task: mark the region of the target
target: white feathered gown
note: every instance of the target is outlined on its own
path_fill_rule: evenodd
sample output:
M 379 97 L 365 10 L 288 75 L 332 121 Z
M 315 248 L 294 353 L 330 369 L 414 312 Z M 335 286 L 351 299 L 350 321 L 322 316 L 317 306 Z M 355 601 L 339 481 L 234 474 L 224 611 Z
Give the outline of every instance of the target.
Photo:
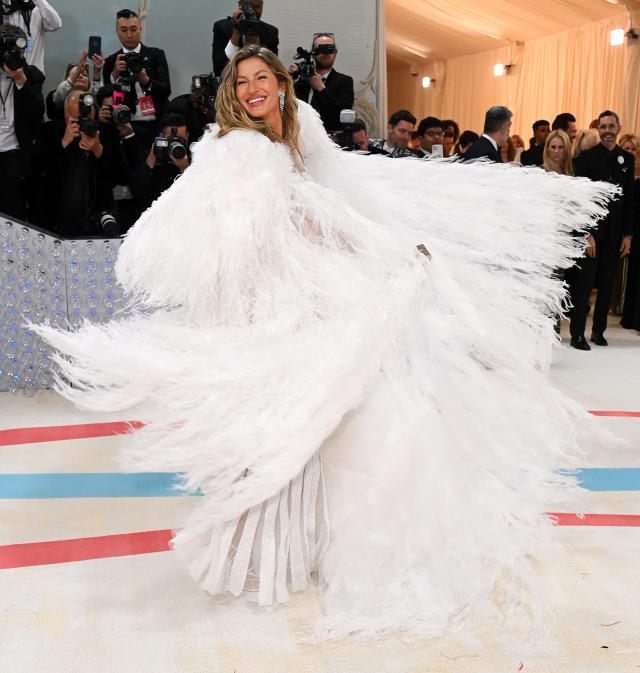
M 100 327 L 86 325 L 77 334 L 40 330 L 66 357 L 58 361 L 73 387 L 60 383 L 61 392 L 82 407 L 116 410 L 150 399 L 158 405 L 124 457 L 130 470 L 183 471 L 187 488 L 200 488 L 205 495 L 173 543 L 195 577 L 212 593 L 253 589 L 261 604 L 287 600 L 288 591 L 306 588 L 310 572 L 317 567 L 326 613 L 316 630 L 321 637 L 339 637 L 355 630 L 370 634 L 401 630 L 435 636 L 461 614 L 483 616 L 517 599 L 535 575 L 530 558 L 552 538 L 553 521 L 543 515 L 553 501 L 575 486 L 554 470 L 573 466 L 583 413 L 549 385 L 545 375 L 554 339 L 553 322 L 565 294 L 552 272 L 581 254 L 581 240 L 569 236 L 601 214 L 608 187 L 587 181 L 499 165 L 393 160 L 342 153 L 328 140 L 314 110 L 300 102 L 301 136 L 306 172 L 300 174 L 286 148 L 252 132 L 236 131 L 219 140 L 212 129 L 196 147 L 192 166 L 140 219 L 122 245 L 117 266 L 118 281 L 152 311 Z M 424 244 L 433 258 L 417 253 L 416 244 Z

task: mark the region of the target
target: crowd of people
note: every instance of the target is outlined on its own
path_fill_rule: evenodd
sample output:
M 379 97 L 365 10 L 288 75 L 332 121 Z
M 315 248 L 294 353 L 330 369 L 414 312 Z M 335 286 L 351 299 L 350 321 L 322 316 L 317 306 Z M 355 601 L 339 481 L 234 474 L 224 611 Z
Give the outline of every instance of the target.
M 17 10 L 10 12 L 6 7 L 1 39 L 5 56 L 0 77 L 3 117 L 0 121 L 0 168 L 7 187 L 0 196 L 0 212 L 27 221 L 62 236 L 124 235 L 144 210 L 188 168 L 191 158 L 190 148 L 215 119 L 215 103 L 220 73 L 243 44 L 260 44 L 278 53 L 279 29 L 261 20 L 263 0 L 240 1 L 232 15 L 213 24 L 212 73 L 192 76 L 191 91 L 172 98 L 169 69 L 165 50 L 142 44 L 142 24 L 136 12 L 125 8 L 116 13 L 116 34 L 122 46 L 118 51 L 104 58 L 99 48 L 82 52 L 79 60 L 69 64 L 62 80 L 44 96 L 44 36 L 46 31 L 58 29 L 62 24 L 60 17 L 47 0 L 10 0 Z M 314 34 L 310 52 L 300 48 L 299 58 L 290 67 L 297 97 L 310 103 L 319 113 L 328 132 L 340 131 L 340 110 L 354 107 L 353 79 L 333 69 L 338 50 L 332 33 Z
M 0 75 L 0 169 L 5 187 L 0 194 L 0 212 L 22 219 L 62 236 L 118 236 L 126 232 L 142 212 L 189 167 L 191 146 L 214 120 L 218 79 L 230 59 L 246 44 L 258 44 L 278 53 L 279 29 L 261 20 L 264 0 L 239 1 L 233 14 L 213 25 L 212 74 L 194 75 L 190 92 L 172 98 L 168 63 L 164 50 L 143 44 L 140 18 L 129 8 L 116 12 L 116 34 L 123 47 L 105 58 L 99 50 L 87 51 L 67 67 L 64 77 L 44 98 L 44 35 L 62 25 L 59 15 L 47 0 L 12 0 L 4 5 L 4 22 L 0 28 L 2 68 Z M 297 98 L 308 102 L 318 111 L 327 132 L 346 149 L 398 158 L 430 159 L 453 157 L 463 160 L 482 159 L 616 183 L 622 192 L 610 205 L 608 215 L 587 238 L 585 255 L 566 275 L 573 306 L 570 316 L 571 346 L 581 350 L 591 349 L 584 334 L 592 287 L 598 288 L 591 343 L 606 346 L 607 315 L 612 301 L 623 315 L 622 326 L 640 330 L 640 265 L 631 241 L 638 226 L 640 171 L 640 136 L 622 135 L 618 114 L 607 109 L 582 130 L 571 113 L 559 113 L 552 122 L 537 119 L 527 148 L 521 136 L 511 134 L 512 113 L 503 105 L 488 109 L 482 134 L 460 129 L 455 120 L 428 116 L 419 121 L 409 110 L 399 110 L 390 115 L 385 138 L 369 138 L 365 121 L 342 122 L 340 112 L 354 107 L 353 78 L 334 70 L 338 50 L 333 33 L 315 33 L 309 51 L 299 47 L 297 60 L 289 68 Z
M 558 114 L 552 123 L 542 118 L 534 123 L 528 149 L 520 136 L 511 134 L 512 112 L 504 106 L 494 106 L 487 111 L 482 135 L 468 129 L 461 133 L 455 120 L 441 120 L 433 116 L 424 117 L 419 123 L 410 110 L 399 110 L 390 115 L 386 138 L 368 139 L 364 122 L 356 119 L 354 139 L 358 150 L 368 153 L 383 153 L 392 158 L 412 157 L 422 159 L 450 157 L 465 161 L 480 160 L 530 167 L 573 177 L 577 176 L 616 184 L 621 192 L 609 203 L 607 216 L 599 221 L 586 240 L 584 256 L 562 276 L 569 288 L 572 307 L 568 314 L 572 347 L 581 350 L 591 350 L 585 332 L 592 290 L 597 289 L 590 342 L 599 346 L 608 345 L 605 335 L 610 308 L 622 316 L 621 325 L 626 328 L 640 330 L 640 255 L 632 245 L 633 237 L 640 232 L 640 137 L 629 133 L 622 135 L 619 115 L 611 110 L 605 110 L 584 129 L 578 128 L 575 116 L 567 112 Z

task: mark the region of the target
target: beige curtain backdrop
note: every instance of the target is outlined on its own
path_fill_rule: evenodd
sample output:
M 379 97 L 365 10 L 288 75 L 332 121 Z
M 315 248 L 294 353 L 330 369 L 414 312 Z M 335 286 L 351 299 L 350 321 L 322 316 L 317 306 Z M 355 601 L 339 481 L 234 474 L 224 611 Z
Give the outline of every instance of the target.
M 571 112 L 577 117 L 579 127 L 586 127 L 603 109 L 610 108 L 621 114 L 623 130 L 640 132 L 639 92 L 640 72 L 640 40 L 626 40 L 624 45 L 613 47 L 610 43 L 610 31 L 619 28 L 629 29 L 629 15 L 625 12 L 610 18 L 508 47 L 452 59 L 432 65 L 389 71 L 389 111 L 408 106 L 419 119 L 429 114 L 457 120 L 461 130 L 471 129 L 481 133 L 485 109 L 496 104 L 507 105 L 514 113 L 513 133 L 518 133 L 528 142 L 533 121 L 542 118 L 552 121 L 559 112 Z M 501 77 L 494 77 L 493 66 L 497 63 L 511 64 L 509 73 Z M 434 77 L 439 72 L 434 89 L 422 89 L 422 76 L 427 75 Z M 408 70 L 416 71 L 417 77 L 408 76 Z

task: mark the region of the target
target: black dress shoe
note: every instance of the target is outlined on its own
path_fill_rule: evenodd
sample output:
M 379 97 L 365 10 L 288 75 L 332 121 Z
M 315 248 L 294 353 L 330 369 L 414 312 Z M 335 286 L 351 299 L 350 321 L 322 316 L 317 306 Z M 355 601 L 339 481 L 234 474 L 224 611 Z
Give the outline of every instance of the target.
M 580 350 L 586 351 L 590 351 L 591 349 L 586 339 L 583 335 L 578 337 L 572 337 L 570 343 L 571 347 Z
M 591 342 L 599 346 L 608 346 L 608 342 L 607 341 L 603 335 L 598 333 L 592 332 L 591 337 Z

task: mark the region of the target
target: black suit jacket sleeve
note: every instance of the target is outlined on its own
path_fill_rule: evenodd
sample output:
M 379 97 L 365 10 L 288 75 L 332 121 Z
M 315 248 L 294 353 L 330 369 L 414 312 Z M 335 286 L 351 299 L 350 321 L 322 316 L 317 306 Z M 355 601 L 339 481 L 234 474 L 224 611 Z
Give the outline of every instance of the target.
M 635 159 L 632 154 L 630 169 L 625 173 L 622 185 L 624 194 L 622 218 L 622 236 L 632 236 L 634 232 L 635 198 L 636 194 L 634 180 L 634 169 Z
M 227 19 L 214 22 L 213 31 L 212 55 L 213 71 L 216 76 L 220 76 L 228 61 L 225 50 L 231 35 L 231 21 Z
M 38 133 L 42 122 L 44 111 L 44 102 L 42 92 L 42 86 L 45 78 L 42 72 L 34 66 L 26 66 L 25 73 L 27 80 L 21 89 L 14 85 L 14 109 L 17 139 L 22 149 L 29 149 Z
M 158 48 L 143 47 L 142 51 L 144 55 L 148 56 L 150 60 L 150 67 L 147 72 L 150 78 L 150 82 L 147 86 L 150 93 L 155 103 L 158 98 L 164 103 L 170 97 L 171 90 L 169 70 L 166 56 L 163 50 Z

